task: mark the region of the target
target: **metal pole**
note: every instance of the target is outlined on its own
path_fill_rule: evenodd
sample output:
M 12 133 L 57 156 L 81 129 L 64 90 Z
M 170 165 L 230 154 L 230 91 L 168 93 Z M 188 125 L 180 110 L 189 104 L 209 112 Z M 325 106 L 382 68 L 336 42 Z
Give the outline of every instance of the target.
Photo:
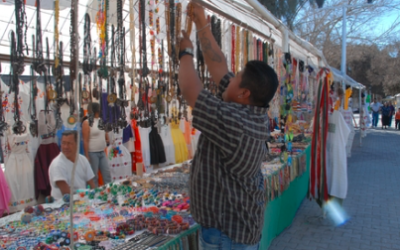
M 341 66 L 341 72 L 344 77 L 346 76 L 346 39 L 347 35 L 346 24 L 347 14 L 346 16 L 347 7 L 344 3 L 343 8 L 343 12 L 342 31 L 342 47 Z
M 74 231 L 73 217 L 74 191 L 74 181 L 75 173 L 78 161 L 80 156 L 79 155 L 80 147 L 79 149 L 80 142 L 79 144 L 80 138 L 80 119 L 79 110 L 80 112 L 79 93 L 80 91 L 78 87 L 79 63 L 79 33 L 73 35 L 70 39 L 75 39 L 75 55 L 76 53 L 75 60 L 76 60 L 75 65 L 76 66 L 75 71 L 76 76 L 75 81 L 70 84 L 74 84 L 75 96 L 74 100 L 76 104 L 78 116 L 77 123 L 78 123 L 77 130 L 77 148 L 76 157 L 74 162 L 71 176 L 70 197 L 70 208 L 69 206 L 70 214 L 70 246 L 74 247 L 74 239 L 73 235 Z M 78 9 L 78 0 L 72 0 L 71 5 L 73 11 L 75 11 L 75 17 L 73 21 L 72 19 L 72 24 L 78 33 L 77 25 Z M 75 105 L 73 102 L 69 105 Z M 73 55 L 70 56 L 73 58 Z

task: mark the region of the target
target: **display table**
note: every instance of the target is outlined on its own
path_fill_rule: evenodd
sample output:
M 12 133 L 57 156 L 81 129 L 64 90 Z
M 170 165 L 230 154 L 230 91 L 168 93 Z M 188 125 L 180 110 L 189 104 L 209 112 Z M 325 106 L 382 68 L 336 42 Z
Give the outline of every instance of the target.
M 272 240 L 291 224 L 299 207 L 307 193 L 308 187 L 310 159 L 310 145 L 302 152 L 294 158 L 299 159 L 294 166 L 299 165 L 305 166 L 300 172 L 298 168 L 293 172 L 296 167 L 288 167 L 284 164 L 278 168 L 274 168 L 276 172 L 272 172 L 265 176 L 266 180 L 270 177 L 270 182 L 266 181 L 269 193 L 269 200 L 267 204 L 265 212 L 264 227 L 262 233 L 262 238 L 260 244 L 260 249 L 268 249 Z M 189 249 L 198 249 L 198 235 L 199 225 L 194 224 L 189 229 L 171 237 L 171 239 L 157 248 L 162 250 Z M 0 219 L 0 228 L 12 221 L 16 221 L 20 219 L 23 212 L 20 212 Z M 43 204 L 44 208 L 50 207 L 54 208 L 60 206 L 64 203 L 60 200 L 52 204 Z M 271 196 L 271 187 L 276 185 L 280 191 Z M 166 168 L 169 169 L 175 167 L 173 166 Z M 289 178 L 286 177 L 290 171 Z M 275 184 L 272 180 L 275 179 Z
M 298 209 L 305 197 L 307 193 L 308 189 L 309 173 L 310 165 L 310 156 L 311 148 L 312 147 L 308 146 L 304 153 L 306 157 L 306 172 L 299 176 L 291 182 L 289 187 L 278 197 L 272 201 L 269 202 L 266 208 L 264 222 L 264 227 L 262 233 L 262 238 L 260 244 L 260 249 L 267 249 L 274 238 L 282 232 L 286 227 L 290 226 L 295 216 Z

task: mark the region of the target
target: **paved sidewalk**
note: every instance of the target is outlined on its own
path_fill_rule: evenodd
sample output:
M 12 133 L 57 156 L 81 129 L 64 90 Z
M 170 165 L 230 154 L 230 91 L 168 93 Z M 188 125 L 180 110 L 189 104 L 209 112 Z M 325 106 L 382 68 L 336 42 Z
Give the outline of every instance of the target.
M 315 201 L 304 200 L 291 226 L 281 233 L 271 244 L 269 250 L 318 250 L 322 249 L 337 250 L 377 250 L 400 249 L 400 131 L 392 129 L 385 130 L 377 129 L 370 129 L 367 137 L 363 139 L 363 146 L 359 146 L 358 130 L 353 144 L 352 157 L 348 159 L 348 195 L 343 205 L 351 219 L 344 225 L 335 228 L 327 219 L 323 220 L 321 210 Z

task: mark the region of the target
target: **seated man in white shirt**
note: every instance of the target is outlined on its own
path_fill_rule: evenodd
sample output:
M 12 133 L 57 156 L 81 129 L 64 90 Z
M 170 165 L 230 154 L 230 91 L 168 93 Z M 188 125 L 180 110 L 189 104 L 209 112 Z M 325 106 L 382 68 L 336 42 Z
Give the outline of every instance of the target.
M 77 131 L 72 130 L 63 132 L 61 140 L 61 152 L 52 162 L 49 169 L 49 175 L 51 187 L 52 187 L 51 194 L 56 200 L 62 198 L 64 194 L 70 194 L 70 187 L 73 165 L 76 159 L 77 151 Z M 94 179 L 95 176 L 87 159 L 78 153 L 78 160 L 75 172 L 74 185 L 74 190 L 85 189 L 89 185 L 91 189 L 95 188 Z

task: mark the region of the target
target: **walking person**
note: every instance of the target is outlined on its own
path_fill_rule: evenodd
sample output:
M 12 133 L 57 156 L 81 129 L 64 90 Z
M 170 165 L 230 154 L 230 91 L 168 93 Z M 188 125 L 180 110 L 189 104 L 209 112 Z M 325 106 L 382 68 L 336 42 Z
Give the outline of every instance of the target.
M 396 111 L 395 112 L 395 107 L 393 105 L 391 101 L 390 100 L 388 107 L 389 105 L 390 111 L 389 126 L 390 128 L 392 123 L 393 117 L 394 116 Z
M 372 117 L 373 115 L 372 122 L 372 127 L 377 127 L 379 118 L 379 112 L 381 108 L 381 103 L 377 102 L 377 100 L 378 99 L 374 98 L 374 102 L 370 105 L 372 112 Z
M 92 109 L 94 116 L 93 124 L 90 128 L 88 119 L 84 120 L 82 124 L 82 133 L 84 149 L 85 155 L 89 162 L 95 175 L 94 182 L 97 188 L 98 186 L 98 172 L 100 169 L 104 184 L 111 183 L 111 176 L 108 162 L 107 157 L 104 150 L 107 147 L 108 135 L 104 130 L 99 130 L 98 126 L 100 114 L 100 105 L 97 103 L 90 103 L 88 106 L 88 110 Z
M 235 75 L 229 72 L 225 57 L 213 36 L 203 8 L 193 3 L 193 20 L 196 26 L 198 37 L 206 64 L 217 87 L 217 96 L 212 95 L 208 90 L 203 89 L 203 85 L 194 66 L 193 57 L 193 44 L 184 30 L 180 45 L 180 53 L 179 84 L 182 95 L 192 108 L 193 126 L 201 132 L 198 147 L 190 171 L 190 181 L 191 213 L 196 222 L 200 225 L 199 244 L 200 249 L 221 249 L 258 250 L 263 227 L 266 202 L 263 177 L 261 171 L 261 163 L 266 152 L 265 144 L 269 136 L 267 111 L 269 103 L 275 94 L 278 86 L 277 73 L 263 61 L 249 61 L 242 70 Z
M 400 130 L 400 108 L 399 108 L 396 113 L 395 116 L 395 128 Z
M 382 129 L 387 129 L 389 125 L 389 122 L 391 110 L 387 102 L 385 102 L 383 107 L 381 108 L 382 112 Z

